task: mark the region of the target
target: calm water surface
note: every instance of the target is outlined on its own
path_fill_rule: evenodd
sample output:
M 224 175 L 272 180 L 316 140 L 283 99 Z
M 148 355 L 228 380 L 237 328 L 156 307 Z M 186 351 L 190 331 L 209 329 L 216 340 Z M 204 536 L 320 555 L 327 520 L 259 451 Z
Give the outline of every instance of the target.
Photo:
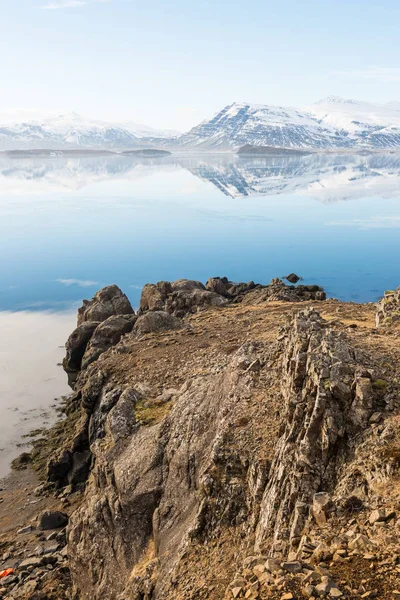
M 137 306 L 143 283 L 185 277 L 204 281 L 210 276 L 226 276 L 235 281 L 251 280 L 264 283 L 295 270 L 308 283 L 322 284 L 332 296 L 359 302 L 376 300 L 384 290 L 400 286 L 400 154 L 361 155 L 321 155 L 248 159 L 227 155 L 174 155 L 164 159 L 140 160 L 130 157 L 90 158 L 0 159 L 0 328 L 1 336 L 0 407 L 5 418 L 0 429 L 0 462 L 19 438 L 29 410 L 46 410 L 66 388 L 66 380 L 58 364 L 64 351 L 60 347 L 74 324 L 73 314 L 83 297 L 90 297 L 102 286 L 116 282 Z

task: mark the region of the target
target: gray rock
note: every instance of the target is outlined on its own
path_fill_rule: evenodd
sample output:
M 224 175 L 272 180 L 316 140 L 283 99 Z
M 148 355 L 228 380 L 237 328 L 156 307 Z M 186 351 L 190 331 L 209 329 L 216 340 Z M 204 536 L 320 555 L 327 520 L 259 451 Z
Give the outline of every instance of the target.
M 35 528 L 31 525 L 30 525 L 22 528 L 17 531 L 17 534 L 26 534 L 32 532 Z
M 84 299 L 82 307 L 78 309 L 78 325 L 87 321 L 97 321 L 101 322 L 114 315 L 127 315 L 134 314 L 132 307 L 126 295 L 115 284 L 104 288 L 97 292 L 90 301 Z
M 82 360 L 81 368 L 85 369 L 93 362 L 104 352 L 118 343 L 122 336 L 132 331 L 134 324 L 136 320 L 136 316 L 132 315 L 122 316 L 124 315 L 115 315 L 108 318 L 97 326 L 88 344 Z
M 99 324 L 99 321 L 87 321 L 78 326 L 69 337 L 66 343 L 66 356 L 63 362 L 63 366 L 66 372 L 76 373 L 80 371 L 82 359 L 85 353 L 88 344 L 95 330 Z
M 58 511 L 46 511 L 41 514 L 38 520 L 38 528 L 41 530 L 46 530 L 57 529 L 65 526 L 68 522 L 68 515 L 62 512 Z
M 295 284 L 302 278 L 300 277 L 294 273 L 291 273 L 285 277 L 286 280 L 293 284 Z
M 167 296 L 172 293 L 172 287 L 170 282 L 162 281 L 155 284 L 146 284 L 143 288 L 140 301 L 140 311 L 145 312 L 149 310 L 154 311 L 159 311 L 164 309 Z
M 163 311 L 149 311 L 138 318 L 134 326 L 134 333 L 139 336 L 145 334 L 175 329 L 179 329 L 183 327 L 183 322 L 179 319 L 168 313 Z

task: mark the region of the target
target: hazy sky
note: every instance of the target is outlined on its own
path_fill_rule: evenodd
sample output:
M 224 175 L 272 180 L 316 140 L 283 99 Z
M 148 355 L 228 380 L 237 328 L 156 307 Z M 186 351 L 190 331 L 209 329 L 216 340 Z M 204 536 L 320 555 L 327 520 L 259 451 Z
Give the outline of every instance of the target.
M 303 106 L 330 94 L 381 102 L 400 99 L 400 3 L 393 0 L 212 0 L 0 0 L 0 77 L 1 83 L 0 110 L 20 108 L 57 111 L 74 110 L 88 117 L 118 121 L 127 119 L 159 127 L 186 129 L 233 101 Z

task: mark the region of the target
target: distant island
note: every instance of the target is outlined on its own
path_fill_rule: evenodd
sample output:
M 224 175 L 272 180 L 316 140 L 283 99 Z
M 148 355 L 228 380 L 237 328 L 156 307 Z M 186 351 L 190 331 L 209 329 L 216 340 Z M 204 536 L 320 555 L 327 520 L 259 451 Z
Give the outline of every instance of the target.
M 130 150 L 122 152 L 121 154 L 128 156 L 148 157 L 149 158 L 167 156 L 173 154 L 169 151 L 156 149 L 153 149 L 149 148 L 151 149 L 146 149 Z
M 63 157 L 110 156 L 133 156 L 153 158 L 158 157 L 171 155 L 171 152 L 165 150 L 151 149 L 128 150 L 120 152 L 116 152 L 108 150 L 98 149 L 85 149 L 65 149 L 61 150 L 53 149 L 37 149 L 15 150 L 4 151 L 0 152 L 0 156 L 2 155 L 11 158 L 36 158 L 40 157 L 51 158 Z
M 312 152 L 304 150 L 287 148 L 283 148 L 267 146 L 257 146 L 248 144 L 241 147 L 237 152 L 238 155 L 246 156 L 273 155 L 292 155 L 297 156 L 308 155 Z

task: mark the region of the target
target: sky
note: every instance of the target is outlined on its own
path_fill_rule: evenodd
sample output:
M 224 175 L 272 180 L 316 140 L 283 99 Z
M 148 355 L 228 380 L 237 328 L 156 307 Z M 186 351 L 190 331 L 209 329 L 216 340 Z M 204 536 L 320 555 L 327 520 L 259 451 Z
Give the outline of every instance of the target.
M 400 22 L 400 5 L 398 0 L 273 0 L 36 0 L 0 0 L 0 112 L 26 110 L 47 113 L 75 111 L 89 118 L 119 122 L 128 120 L 157 127 L 187 130 L 234 101 L 302 107 L 329 95 L 334 95 L 377 102 L 400 101 L 400 45 L 398 41 Z

